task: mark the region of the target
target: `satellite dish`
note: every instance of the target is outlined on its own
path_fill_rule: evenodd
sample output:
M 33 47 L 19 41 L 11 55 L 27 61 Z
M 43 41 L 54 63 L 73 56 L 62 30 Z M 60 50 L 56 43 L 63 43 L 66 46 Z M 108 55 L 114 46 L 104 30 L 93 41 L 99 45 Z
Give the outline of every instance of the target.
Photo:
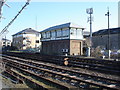
M 93 14 L 93 8 L 88 8 L 87 10 L 86 8 L 86 13 L 89 14 Z

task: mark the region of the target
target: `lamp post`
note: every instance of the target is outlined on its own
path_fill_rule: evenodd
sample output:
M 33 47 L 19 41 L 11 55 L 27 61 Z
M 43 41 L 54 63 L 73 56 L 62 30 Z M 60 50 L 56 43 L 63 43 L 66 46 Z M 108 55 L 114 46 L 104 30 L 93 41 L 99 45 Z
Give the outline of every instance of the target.
M 88 56 L 91 56 L 90 49 L 91 51 L 92 43 L 92 23 L 93 19 L 92 21 L 93 8 L 88 8 L 87 10 L 86 8 L 86 13 L 90 15 L 90 17 L 88 17 L 88 22 L 90 22 L 90 44 L 91 44 L 88 48 Z
M 110 60 L 110 52 L 111 54 L 110 49 L 110 35 L 109 22 L 109 15 L 110 17 L 109 7 L 106 15 L 105 13 L 105 16 L 108 16 L 108 57 Z

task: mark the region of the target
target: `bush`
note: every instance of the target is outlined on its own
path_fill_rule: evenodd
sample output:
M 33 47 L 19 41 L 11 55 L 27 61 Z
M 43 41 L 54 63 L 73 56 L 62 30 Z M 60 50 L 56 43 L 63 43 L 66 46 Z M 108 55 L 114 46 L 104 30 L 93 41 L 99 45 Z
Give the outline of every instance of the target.
M 102 48 L 99 46 L 95 48 L 92 48 L 91 52 L 91 56 L 94 57 L 99 58 L 103 56 L 103 54 L 101 52 Z

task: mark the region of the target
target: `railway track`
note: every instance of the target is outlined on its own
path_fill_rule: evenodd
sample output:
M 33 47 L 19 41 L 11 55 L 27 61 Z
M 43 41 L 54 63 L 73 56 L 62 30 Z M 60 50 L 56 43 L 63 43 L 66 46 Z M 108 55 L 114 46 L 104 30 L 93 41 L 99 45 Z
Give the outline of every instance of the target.
M 10 53 L 12 52 L 8 53 L 10 52 L 6 53 L 5 54 L 18 57 L 26 59 L 31 59 L 37 61 L 42 61 L 56 64 L 60 65 L 64 65 L 64 62 L 67 61 L 67 66 L 72 67 L 85 68 L 90 70 L 94 70 L 100 72 L 109 74 L 113 75 L 117 75 L 120 76 L 120 70 L 119 65 L 120 67 L 120 61 L 108 60 L 97 59 L 91 58 L 76 57 L 72 56 L 55 56 L 43 55 L 31 53 Z M 67 60 L 63 60 L 66 58 L 68 58 Z
M 14 65 L 12 62 L 12 64 L 8 62 L 4 61 L 6 62 L 6 71 L 3 73 L 6 73 L 10 75 L 15 80 L 13 81 L 20 82 L 25 82 L 23 81 L 27 82 L 25 81 L 29 82 L 28 81 L 32 83 L 29 85 L 33 84 L 32 87 L 31 88 L 35 89 L 38 88 L 44 90 L 52 90 L 50 89 L 55 90 L 64 90 L 62 89 L 68 90 L 77 89 L 77 88 L 68 84 L 65 84 L 64 82 L 64 84 L 58 81 L 53 80 L 48 77 L 46 77 L 46 76 L 35 73 L 32 71 L 27 70 L 22 68 L 18 66 L 14 63 Z M 49 83 L 49 84 L 46 84 L 46 82 Z M 54 86 L 52 85 L 51 84 L 54 84 Z M 44 80 L 45 84 L 43 82 Z M 33 87 L 34 86 L 35 84 L 35 87 Z
M 43 77 L 48 77 L 53 79 L 58 80 L 64 83 L 67 83 L 73 86 L 81 88 L 97 88 L 112 89 L 119 90 L 120 88 L 120 79 L 113 79 L 97 76 L 89 74 L 83 73 L 81 72 L 83 71 L 79 71 L 73 70 L 67 67 L 55 65 L 54 64 L 46 63 L 30 60 L 23 59 L 15 57 L 8 56 L 4 55 L 3 57 L 3 61 L 6 62 L 7 66 L 9 66 L 16 69 L 24 72 L 31 73 L 31 72 L 35 74 L 45 76 Z
M 15 68 L 13 69 L 14 68 L 10 69 L 6 71 L 4 71 L 11 75 L 12 73 L 12 75 L 15 74 L 17 79 L 17 77 L 18 77 L 22 79 L 22 81 L 27 82 L 31 82 L 28 86 L 31 85 L 32 83 L 32 87 L 30 86 L 31 88 L 36 89 L 40 88 L 38 89 L 42 90 L 40 89 L 45 90 L 52 90 L 50 89 L 55 90 L 65 89 L 68 90 L 70 88 L 76 89 L 76 87 L 65 84 L 64 85 L 59 82 L 59 83 L 50 79 L 46 77 L 44 77 L 40 75 L 36 74 L 32 72 L 30 72 L 26 70 L 20 69 L 21 68 L 17 69 Z M 49 84 L 46 84 L 46 81 L 49 83 L 51 83 Z M 54 84 L 54 86 L 52 85 L 51 84 Z M 44 80 L 45 83 L 43 83 Z

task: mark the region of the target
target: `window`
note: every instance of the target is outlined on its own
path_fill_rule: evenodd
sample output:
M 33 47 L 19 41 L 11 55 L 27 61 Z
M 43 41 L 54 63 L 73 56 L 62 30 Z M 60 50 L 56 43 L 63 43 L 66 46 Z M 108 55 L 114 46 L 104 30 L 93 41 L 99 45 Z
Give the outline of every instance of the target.
M 83 30 L 81 29 L 77 29 L 76 34 L 77 32 L 76 37 L 78 39 L 83 39 Z
M 77 35 L 78 36 L 82 36 L 82 30 L 81 29 L 77 29 L 77 33 L 76 31 Z
M 23 47 L 27 45 L 23 44 Z
M 56 36 L 55 37 L 56 34 L 54 30 L 52 33 L 51 31 L 51 38 L 55 38 Z
M 5 44 L 5 42 L 2 43 Z
M 10 42 L 6 43 L 9 44 L 10 44 Z
M 23 40 L 27 39 L 25 38 L 27 37 L 23 37 Z
M 49 37 L 50 39 L 50 32 L 48 32 L 46 34 L 48 39 Z
M 76 36 L 76 28 L 71 28 L 70 33 L 71 35 Z
M 68 30 L 63 30 L 62 33 L 63 31 L 63 36 L 68 36 L 69 34 L 69 28 Z
M 42 38 L 46 39 L 44 38 L 46 38 L 46 33 L 42 33 Z
M 60 37 L 62 35 L 61 30 L 58 30 L 57 33 L 57 37 Z
M 36 43 L 39 43 L 39 40 L 36 40 Z

